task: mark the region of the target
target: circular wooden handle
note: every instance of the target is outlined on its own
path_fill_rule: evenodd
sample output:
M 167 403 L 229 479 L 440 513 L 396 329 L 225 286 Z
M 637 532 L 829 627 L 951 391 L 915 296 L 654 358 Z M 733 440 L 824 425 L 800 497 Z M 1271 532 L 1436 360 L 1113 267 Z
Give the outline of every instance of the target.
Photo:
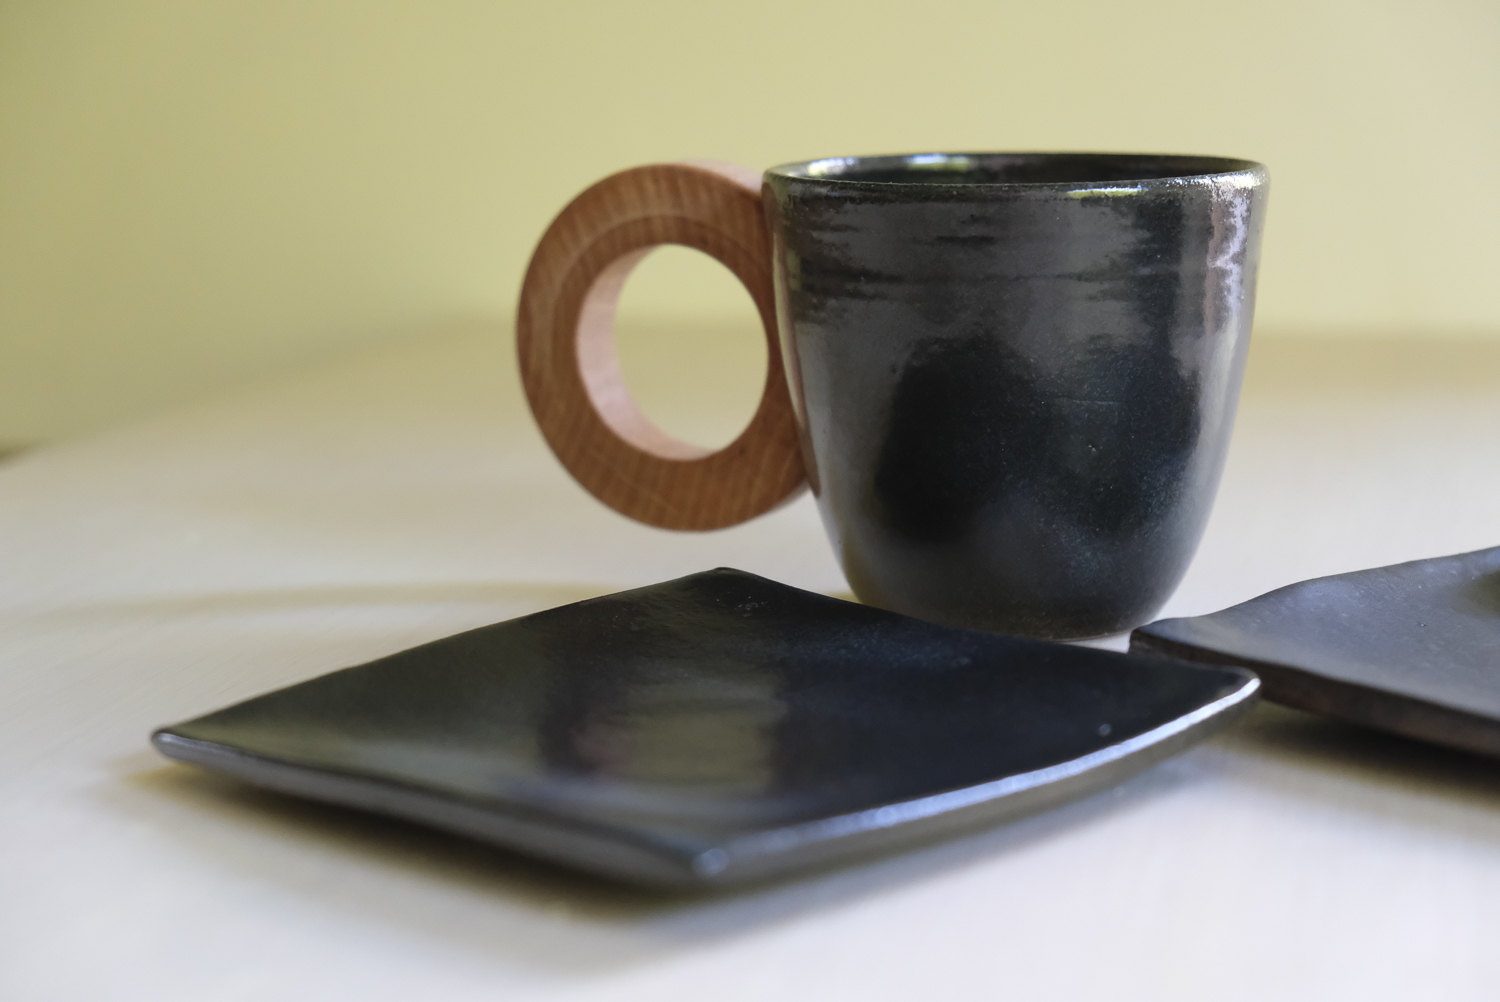
M 575 479 L 604 503 L 639 521 L 664 528 L 702 530 L 727 527 L 769 511 L 800 493 L 806 484 L 795 422 L 776 331 L 769 239 L 756 173 L 731 164 L 657 164 L 628 170 L 602 180 L 579 195 L 551 224 L 533 254 L 521 292 L 517 329 L 520 370 L 531 409 L 550 447 Z M 762 399 L 749 425 L 733 443 L 716 452 L 676 440 L 648 421 L 626 390 L 614 346 L 614 306 L 631 268 L 654 247 L 669 243 L 691 246 L 716 258 L 740 279 L 759 309 L 768 344 L 768 371 Z

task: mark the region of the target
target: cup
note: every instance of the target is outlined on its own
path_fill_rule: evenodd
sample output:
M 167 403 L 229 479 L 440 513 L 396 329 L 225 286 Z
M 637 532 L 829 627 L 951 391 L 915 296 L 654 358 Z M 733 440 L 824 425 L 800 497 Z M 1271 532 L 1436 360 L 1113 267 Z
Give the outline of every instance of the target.
M 982 153 L 831 158 L 754 171 L 712 161 L 638 167 L 604 179 L 570 202 L 541 238 L 522 287 L 517 329 L 522 380 L 539 427 L 562 463 L 583 486 L 625 515 L 668 529 L 709 529 L 732 525 L 778 507 L 809 485 L 854 594 L 866 603 L 937 622 L 1053 639 L 1078 639 L 1120 632 L 1149 620 L 1179 583 L 1201 538 L 1227 452 L 1248 343 L 1267 186 L 1266 169 L 1254 162 L 1216 157 L 1077 153 Z M 741 437 L 714 452 L 678 441 L 650 424 L 626 392 L 613 346 L 613 305 L 632 266 L 665 242 L 690 246 L 716 257 L 742 281 L 759 309 L 770 347 L 764 398 Z

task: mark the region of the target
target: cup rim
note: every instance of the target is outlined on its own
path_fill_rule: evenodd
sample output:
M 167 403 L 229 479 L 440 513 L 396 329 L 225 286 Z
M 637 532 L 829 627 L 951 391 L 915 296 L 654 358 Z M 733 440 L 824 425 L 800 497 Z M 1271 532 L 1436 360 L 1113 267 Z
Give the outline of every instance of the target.
M 1127 192 L 1191 182 L 1231 180 L 1247 186 L 1263 182 L 1269 174 L 1263 164 L 1246 159 L 1204 155 L 1060 151 L 977 152 L 892 154 L 828 157 L 779 165 L 764 171 L 765 180 L 777 179 L 842 188 L 863 188 L 891 191 L 977 190 L 1054 191 L 1106 188 Z M 1034 180 L 986 180 L 960 179 L 960 175 L 999 172 L 1009 168 L 1023 174 L 1039 174 L 1048 166 L 1088 175 L 1090 166 L 1113 176 L 1090 179 L 1083 177 Z M 910 180 L 880 176 L 910 174 Z

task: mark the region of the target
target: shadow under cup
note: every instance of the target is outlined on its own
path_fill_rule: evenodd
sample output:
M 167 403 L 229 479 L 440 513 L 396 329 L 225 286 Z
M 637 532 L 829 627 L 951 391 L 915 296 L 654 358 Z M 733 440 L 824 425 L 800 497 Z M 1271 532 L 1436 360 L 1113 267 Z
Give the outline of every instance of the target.
M 831 540 L 855 593 L 867 603 L 942 623 L 1058 639 L 1086 638 L 1123 631 L 1147 621 L 1177 586 L 1199 542 L 1223 468 L 1248 344 L 1268 175 L 1258 163 L 1220 158 L 1097 154 L 955 154 L 822 160 L 773 168 L 764 174 L 779 331 L 808 476 Z

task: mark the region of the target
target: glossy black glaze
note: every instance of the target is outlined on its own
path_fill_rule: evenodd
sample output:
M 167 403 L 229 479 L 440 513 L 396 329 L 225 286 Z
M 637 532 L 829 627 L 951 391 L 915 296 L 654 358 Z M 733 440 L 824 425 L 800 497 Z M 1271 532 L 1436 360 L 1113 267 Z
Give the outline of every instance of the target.
M 485 627 L 287 688 L 157 732 L 152 740 L 163 753 L 283 791 L 407 817 L 622 878 L 664 885 L 719 883 L 755 877 L 970 824 L 1017 816 L 1113 783 L 1217 730 L 1251 705 L 1258 682 L 1248 673 L 946 628 L 721 569 Z
M 1196 549 L 1219 479 L 1235 412 L 1248 337 L 1266 190 L 1266 171 L 1255 163 L 1214 158 L 1071 154 L 969 155 L 840 159 L 776 168 L 765 174 L 780 324 L 810 479 L 848 579 L 862 601 L 934 621 L 1042 637 L 1074 638 L 1115 633 L 1145 621 L 1172 592 Z
M 1500 547 L 1464 554 L 1418 561 L 1300 582 L 1211 615 L 1158 621 L 1133 632 L 1131 651 L 1166 654 L 1199 662 L 1245 666 L 1261 674 L 1267 699 L 1403 735 L 1500 757 Z

